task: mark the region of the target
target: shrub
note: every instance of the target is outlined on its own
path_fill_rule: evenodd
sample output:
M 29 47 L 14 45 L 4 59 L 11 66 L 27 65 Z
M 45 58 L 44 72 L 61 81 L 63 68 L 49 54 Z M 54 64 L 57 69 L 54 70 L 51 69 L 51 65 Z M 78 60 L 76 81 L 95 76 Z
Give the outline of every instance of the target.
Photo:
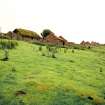
M 74 49 L 72 49 L 72 53 L 74 53 Z
M 57 47 L 49 47 L 48 50 L 51 54 L 49 55 L 53 58 L 56 58 L 55 54 L 57 53 Z
M 88 46 L 88 49 L 91 49 L 91 46 Z
M 18 44 L 16 41 L 12 40 L 1 40 L 0 43 L 0 48 L 3 49 L 11 49 L 15 48 Z
M 51 50 L 51 56 L 52 58 L 56 58 L 55 54 L 57 53 L 57 48 L 55 47 L 54 46 Z
M 4 49 L 4 56 L 3 61 L 8 61 L 9 57 L 9 51 L 6 49 Z
M 16 72 L 16 69 L 13 65 L 12 70 L 12 72 Z
M 42 56 L 45 56 L 45 53 L 42 53 Z
M 64 48 L 64 53 L 67 53 L 68 48 Z
M 57 49 L 59 48 L 55 47 L 52 47 L 52 51 L 53 53 L 57 53 L 58 52 Z
M 50 53 L 52 50 L 50 46 L 48 45 L 47 44 L 46 48 Z
M 56 58 L 55 53 L 52 53 L 52 58 Z
M 39 51 L 42 51 L 42 46 L 39 46 Z

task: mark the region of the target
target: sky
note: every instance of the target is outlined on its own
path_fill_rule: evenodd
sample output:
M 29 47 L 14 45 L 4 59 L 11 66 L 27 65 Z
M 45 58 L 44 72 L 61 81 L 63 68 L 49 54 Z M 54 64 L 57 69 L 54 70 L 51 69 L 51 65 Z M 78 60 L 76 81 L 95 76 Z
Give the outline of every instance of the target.
M 12 31 L 16 28 L 22 28 L 31 30 L 36 32 L 40 34 L 41 33 L 43 29 L 49 29 L 53 31 L 57 36 L 61 35 L 67 39 L 69 41 L 79 43 L 83 40 L 88 41 L 96 41 L 101 43 L 105 43 L 105 0 L 0 0 L 0 28 L 2 32 L 5 32 Z

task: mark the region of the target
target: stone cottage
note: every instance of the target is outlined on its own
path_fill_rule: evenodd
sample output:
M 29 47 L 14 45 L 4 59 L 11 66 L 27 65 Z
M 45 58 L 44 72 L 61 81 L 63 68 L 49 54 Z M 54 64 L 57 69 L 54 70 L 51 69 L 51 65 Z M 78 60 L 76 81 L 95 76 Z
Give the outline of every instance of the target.
M 65 40 L 61 38 L 56 36 L 56 35 L 52 33 L 50 34 L 43 39 L 43 42 L 46 43 L 56 45 L 65 45 Z
M 92 44 L 88 41 L 84 42 L 86 41 L 83 41 L 79 44 L 81 45 L 88 46 Z
M 68 45 L 68 42 L 64 37 L 60 36 L 58 37 L 63 40 L 64 44 L 64 45 Z
M 27 41 L 39 41 L 41 38 L 37 33 L 29 30 L 23 29 L 16 29 L 12 32 L 13 31 L 10 31 L 2 36 L 5 37 L 3 38 L 10 39 L 20 40 Z
M 15 29 L 12 34 L 12 38 L 15 39 L 20 40 L 31 41 L 40 40 L 41 38 L 37 33 L 29 30 L 23 29 Z

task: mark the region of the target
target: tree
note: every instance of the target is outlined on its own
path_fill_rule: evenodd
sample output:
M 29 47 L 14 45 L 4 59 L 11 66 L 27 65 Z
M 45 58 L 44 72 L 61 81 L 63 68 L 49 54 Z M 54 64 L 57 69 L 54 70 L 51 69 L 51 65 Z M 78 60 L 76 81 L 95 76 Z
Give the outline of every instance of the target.
M 41 34 L 43 38 L 47 36 L 49 36 L 47 35 L 54 33 L 49 29 L 44 29 Z

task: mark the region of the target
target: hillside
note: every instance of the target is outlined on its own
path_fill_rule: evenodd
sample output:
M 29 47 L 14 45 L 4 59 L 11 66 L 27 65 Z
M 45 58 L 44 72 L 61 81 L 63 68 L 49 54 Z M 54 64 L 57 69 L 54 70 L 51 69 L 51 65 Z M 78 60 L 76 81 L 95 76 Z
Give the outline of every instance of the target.
M 18 41 L 18 46 L 14 49 L 9 50 L 9 59 L 8 61 L 4 61 L 0 60 L 0 105 L 105 105 L 105 46 L 101 46 L 95 47 L 91 49 L 82 50 L 74 49 L 76 50 L 69 49 L 65 52 L 65 48 L 58 49 L 57 53 L 55 58 L 43 55 L 44 54 L 48 53 L 45 46 L 40 47 L 39 45 L 31 44 L 30 44 L 26 42 Z M 2 59 L 4 55 L 4 51 L 0 49 L 0 59 Z

